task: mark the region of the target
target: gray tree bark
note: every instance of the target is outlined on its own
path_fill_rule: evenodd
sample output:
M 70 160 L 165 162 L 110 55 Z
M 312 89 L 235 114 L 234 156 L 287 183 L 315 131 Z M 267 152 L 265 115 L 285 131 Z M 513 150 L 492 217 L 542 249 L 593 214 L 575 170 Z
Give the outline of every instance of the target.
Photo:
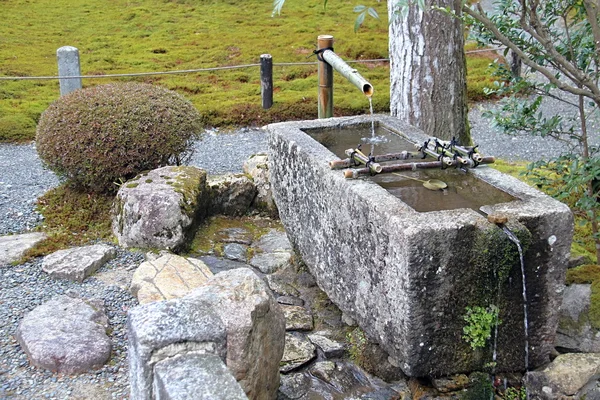
M 415 6 L 410 6 L 406 18 L 398 17 L 389 26 L 390 82 L 390 106 L 391 114 L 410 124 L 423 130 L 426 134 L 445 139 L 457 138 L 463 146 L 471 143 L 470 132 L 467 117 L 466 74 L 466 63 L 464 51 L 464 31 L 461 21 L 438 11 L 428 10 L 432 5 L 451 8 L 460 13 L 461 7 L 461 0 L 426 0 L 426 12 Z M 388 11 L 391 18 L 395 8 L 395 1 L 388 0 Z

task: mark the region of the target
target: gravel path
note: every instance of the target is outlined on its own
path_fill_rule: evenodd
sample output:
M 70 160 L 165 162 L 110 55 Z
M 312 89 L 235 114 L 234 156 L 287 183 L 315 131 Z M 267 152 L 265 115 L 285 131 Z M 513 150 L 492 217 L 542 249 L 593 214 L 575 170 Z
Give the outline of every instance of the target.
M 0 399 L 122 399 L 128 397 L 128 382 L 124 325 L 127 309 L 137 303 L 126 290 L 133 271 L 143 258 L 142 254 L 118 249 L 118 256 L 82 284 L 50 279 L 41 269 L 41 259 L 14 267 L 0 266 Z M 29 366 L 28 361 L 13 337 L 18 323 L 25 313 L 56 295 L 70 292 L 75 293 L 87 298 L 99 298 L 104 300 L 111 327 L 114 352 L 111 362 L 97 371 L 72 377 L 63 377 L 44 370 Z M 41 216 L 34 211 L 36 198 L 59 183 L 55 175 L 44 168 L 38 158 L 33 144 L 22 145 L 0 144 L 0 235 L 28 231 L 41 221 Z M 264 130 L 246 128 L 230 133 L 209 130 L 195 146 L 197 152 L 189 163 L 205 169 L 211 174 L 242 171 L 242 164 L 250 155 L 266 150 L 266 135 Z M 564 144 L 524 137 L 507 137 L 490 128 L 489 121 L 481 117 L 481 107 L 497 107 L 492 102 L 472 109 L 470 114 L 474 141 L 479 144 L 482 153 L 510 160 L 535 160 L 557 155 L 565 149 Z M 598 135 L 596 131 L 593 142 L 598 143 Z M 550 112 L 558 106 L 549 105 Z

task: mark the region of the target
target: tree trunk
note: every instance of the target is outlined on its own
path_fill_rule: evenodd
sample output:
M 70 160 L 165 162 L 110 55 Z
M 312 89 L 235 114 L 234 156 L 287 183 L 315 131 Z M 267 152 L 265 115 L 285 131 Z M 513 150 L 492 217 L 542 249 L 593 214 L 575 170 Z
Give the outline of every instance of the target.
M 461 2 L 450 0 L 426 0 L 426 12 L 415 6 L 410 6 L 406 18 L 398 16 L 389 29 L 389 52 L 391 61 L 390 74 L 390 106 L 391 114 L 412 125 L 421 129 L 428 135 L 446 139 L 457 138 L 462 146 L 471 144 L 470 132 L 467 117 L 466 76 L 466 64 L 464 52 L 464 31 L 461 21 L 438 11 L 428 10 L 433 5 L 454 9 L 458 13 L 461 9 Z M 396 2 L 389 0 L 388 9 L 391 18 Z

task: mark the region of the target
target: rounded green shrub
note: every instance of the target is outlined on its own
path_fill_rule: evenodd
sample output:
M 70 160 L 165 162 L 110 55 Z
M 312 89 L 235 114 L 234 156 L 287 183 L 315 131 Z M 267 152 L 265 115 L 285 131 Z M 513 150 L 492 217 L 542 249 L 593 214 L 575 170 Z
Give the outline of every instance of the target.
M 37 150 L 42 160 L 54 171 L 79 186 L 97 192 L 110 192 L 118 189 L 117 183 L 130 179 L 140 172 L 166 165 L 182 163 L 191 153 L 193 140 L 197 139 L 202 131 L 201 116 L 191 103 L 175 92 L 149 84 L 129 83 L 103 85 L 76 91 L 60 98 L 49 106 L 43 113 L 38 124 L 36 136 Z

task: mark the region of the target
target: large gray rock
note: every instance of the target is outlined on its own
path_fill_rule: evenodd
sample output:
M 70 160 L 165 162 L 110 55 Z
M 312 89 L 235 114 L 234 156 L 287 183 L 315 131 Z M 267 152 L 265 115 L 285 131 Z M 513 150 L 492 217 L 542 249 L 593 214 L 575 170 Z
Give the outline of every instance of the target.
M 140 175 L 122 185 L 118 192 L 114 202 L 112 228 L 121 246 L 176 250 L 185 246 L 192 234 L 191 229 L 200 218 L 204 216 L 206 197 L 206 172 L 195 167 L 183 166 L 170 166 L 156 169 Z
M 132 309 L 128 312 L 127 329 L 129 342 L 128 351 L 131 396 L 132 400 L 149 400 L 154 399 L 153 387 L 154 367 L 158 362 L 174 357 L 193 354 L 215 354 L 225 361 L 227 341 L 227 333 L 221 319 L 210 304 L 201 300 L 184 298 L 175 300 L 154 302 L 139 306 Z
M 16 235 L 0 236 L 0 265 L 9 264 L 12 262 L 16 261 L 29 249 L 48 236 L 44 233 L 40 232 L 33 232 L 31 233 L 18 234 Z
M 81 282 L 96 271 L 108 261 L 116 257 L 117 251 L 112 247 L 105 244 L 97 244 L 88 246 L 76 247 L 57 251 L 45 257 L 42 262 L 42 270 L 54 278 L 65 279 L 73 281 Z
M 231 374 L 223 362 L 218 356 L 211 354 L 191 354 L 178 357 L 166 359 L 157 363 L 154 370 L 154 392 L 156 400 L 244 400 L 248 398 L 239 384 Z
M 273 197 L 270 180 L 270 176 L 268 164 L 268 156 L 265 154 L 257 154 L 252 156 L 243 163 L 243 171 L 252 178 L 257 190 L 257 194 L 253 202 L 253 207 L 274 217 L 278 215 L 277 208 Z
M 217 274 L 205 285 L 195 290 L 186 298 L 202 300 L 211 304 L 225 325 L 227 333 L 227 366 L 249 397 L 253 399 L 274 399 L 279 385 L 279 363 L 283 355 L 285 327 L 285 320 L 280 307 L 270 293 L 265 283 L 249 268 L 241 268 Z
M 207 185 L 210 191 L 210 197 L 209 214 L 220 214 L 232 216 L 240 216 L 246 214 L 256 194 L 256 188 L 251 180 L 246 175 L 226 174 L 228 175 L 212 176 L 208 177 Z
M 597 380 L 597 374 L 600 373 L 600 354 L 592 353 L 588 354 L 572 353 L 562 354 L 555 358 L 552 363 L 542 370 L 529 372 L 525 375 L 525 383 L 532 397 L 547 400 L 562 399 L 566 396 L 573 396 L 594 378 Z
M 481 368 L 490 360 L 485 352 L 474 352 L 462 337 L 467 307 L 484 306 L 496 300 L 497 266 L 507 262 L 506 254 L 511 254 L 511 262 L 500 285 L 501 323 L 498 340 L 498 369 L 508 371 L 524 370 L 523 352 L 514 350 L 524 344 L 522 309 L 521 272 L 515 245 L 509 242 L 502 230 L 473 209 L 461 208 L 420 213 L 371 179 L 346 179 L 342 171 L 330 169 L 329 162 L 338 158 L 306 133 L 325 132 L 332 137 L 347 133 L 344 129 L 370 125 L 371 118 L 352 117 L 282 123 L 269 125 L 269 168 L 273 193 L 281 219 L 293 246 L 330 299 L 346 314 L 356 320 L 369 337 L 375 338 L 409 376 L 443 376 Z M 468 170 L 476 186 L 485 184 L 511 194 L 516 200 L 481 207 L 488 214 L 504 214 L 529 245 L 525 254 L 525 271 L 529 304 L 529 331 L 530 367 L 536 367 L 546 363 L 553 346 L 558 319 L 556 311 L 559 307 L 573 231 L 573 217 L 568 207 L 518 180 L 486 166 Z M 375 116 L 376 123 L 400 134 L 415 143 L 422 143 L 428 139 L 422 132 L 390 116 Z
M 600 332 L 591 325 L 589 315 L 591 300 L 591 285 L 587 284 L 573 284 L 566 287 L 563 293 L 563 299 L 562 304 L 559 310 L 559 324 L 556 337 L 555 346 L 573 352 L 600 352 Z
M 209 268 L 201 260 L 193 258 L 187 258 L 172 254 L 165 254 L 154 260 L 149 260 L 143 263 L 138 267 L 133 275 L 130 288 L 131 293 L 137 298 L 140 304 L 145 304 L 153 301 L 166 300 L 183 297 L 198 287 L 207 282 L 213 274 Z
M 111 352 L 111 343 L 106 333 L 108 326 L 108 320 L 104 312 L 102 300 L 87 300 L 60 295 L 35 308 L 24 316 L 17 329 L 16 337 L 21 347 L 29 358 L 31 364 L 57 373 L 70 374 L 85 372 L 100 367 L 109 359 Z

